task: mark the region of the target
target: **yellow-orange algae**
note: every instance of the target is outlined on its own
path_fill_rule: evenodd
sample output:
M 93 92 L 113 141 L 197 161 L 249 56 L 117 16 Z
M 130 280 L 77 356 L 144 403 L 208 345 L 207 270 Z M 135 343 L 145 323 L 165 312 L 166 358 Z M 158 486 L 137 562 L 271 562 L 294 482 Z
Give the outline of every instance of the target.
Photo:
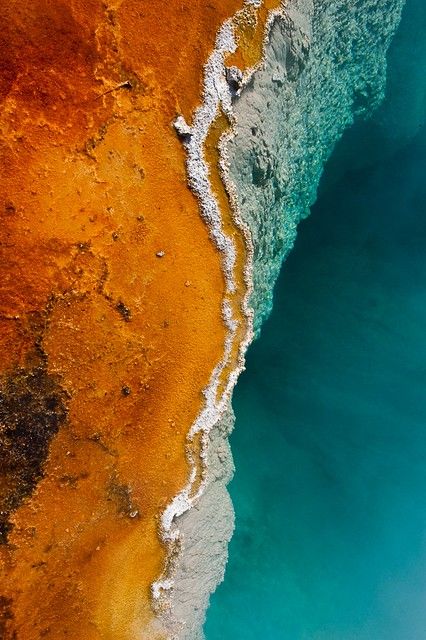
M 187 431 L 201 407 L 201 393 L 223 352 L 225 329 L 220 316 L 224 287 L 220 259 L 199 216 L 196 200 L 187 188 L 183 150 L 170 124 L 178 112 L 188 117 L 200 100 L 201 73 L 219 25 L 241 6 L 241 0 L 201 0 L 162 2 L 79 0 L 18 0 L 0 8 L 0 100 L 1 223 L 0 256 L 1 385 L 27 394 L 35 375 L 56 383 L 66 396 L 66 419 L 48 443 L 41 443 L 37 469 L 29 451 L 21 458 L 29 470 L 17 505 L 9 501 L 17 454 L 9 465 L 7 444 L 26 416 L 14 416 L 13 429 L 6 426 L 1 481 L 6 518 L 1 549 L 0 631 L 5 639 L 72 638 L 125 640 L 136 637 L 163 637 L 152 626 L 149 586 L 161 570 L 165 556 L 157 533 L 157 515 L 186 482 L 188 471 L 184 445 Z M 45 405 L 54 417 L 59 398 L 49 395 Z
M 245 338 L 247 327 L 247 319 L 244 314 L 243 303 L 247 288 L 245 271 L 246 263 L 246 240 L 241 229 L 236 225 L 233 212 L 220 170 L 220 158 L 219 143 L 222 136 L 230 127 L 227 117 L 223 113 L 218 115 L 211 127 L 205 143 L 205 153 L 206 161 L 209 167 L 209 179 L 221 212 L 224 233 L 233 240 L 236 251 L 236 259 L 234 269 L 234 277 L 238 285 L 234 293 L 228 293 L 226 297 L 233 311 L 233 317 L 237 323 L 235 334 L 233 338 L 231 351 L 226 365 L 221 373 L 217 394 L 219 399 L 225 388 L 231 371 L 237 366 L 240 347 Z
M 243 226 L 236 219 L 229 193 L 227 193 L 221 162 L 220 142 L 230 131 L 232 125 L 224 113 L 219 113 L 211 127 L 204 146 L 206 161 L 209 167 L 209 176 L 211 187 L 220 208 L 224 233 L 233 240 L 236 251 L 236 258 L 234 270 L 234 276 L 237 286 L 233 294 L 227 293 L 226 298 L 232 309 L 236 327 L 227 364 L 222 370 L 217 393 L 219 399 L 225 388 L 231 372 L 236 368 L 241 357 L 241 349 L 244 348 L 247 331 L 247 310 L 244 306 L 248 290 L 247 256 L 246 251 L 247 238 Z M 234 31 L 237 47 L 235 52 L 226 56 L 225 63 L 228 68 L 235 65 L 245 74 L 255 67 L 262 58 L 266 27 L 271 11 L 278 9 L 281 5 L 281 0 L 266 0 L 259 6 L 247 4 L 233 18 Z
M 235 31 L 237 42 L 237 50 L 227 58 L 227 66 L 235 65 L 242 70 L 247 70 L 256 66 L 262 57 L 265 32 L 265 28 L 270 12 L 279 8 L 282 4 L 282 0 L 263 0 L 260 6 L 246 5 L 237 15 L 235 19 Z

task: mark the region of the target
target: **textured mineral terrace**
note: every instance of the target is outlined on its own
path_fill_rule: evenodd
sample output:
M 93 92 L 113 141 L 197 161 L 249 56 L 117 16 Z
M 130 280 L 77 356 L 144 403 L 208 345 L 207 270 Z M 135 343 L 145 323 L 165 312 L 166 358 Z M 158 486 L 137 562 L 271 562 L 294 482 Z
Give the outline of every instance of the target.
M 31 0 L 14 0 L 0 5 L 0 446 L 0 638 L 7 640 L 72 640 L 199 639 L 209 595 L 222 577 L 234 517 L 225 486 L 233 471 L 227 439 L 232 423 L 230 399 L 252 331 L 251 292 L 258 327 L 270 304 L 270 292 L 280 264 L 292 243 L 296 223 L 310 205 L 323 164 L 333 144 L 355 113 L 378 101 L 383 83 L 386 50 L 402 4 L 400 0 L 319 2 L 292 0 L 281 6 L 278 0 Z

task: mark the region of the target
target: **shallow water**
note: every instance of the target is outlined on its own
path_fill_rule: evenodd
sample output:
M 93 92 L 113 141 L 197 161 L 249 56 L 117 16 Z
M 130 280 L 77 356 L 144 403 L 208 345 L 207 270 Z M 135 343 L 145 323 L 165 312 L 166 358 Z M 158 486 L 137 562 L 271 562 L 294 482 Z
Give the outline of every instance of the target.
M 413 60 L 407 59 L 411 36 L 419 31 L 419 20 L 425 22 L 426 11 L 417 0 L 409 0 L 400 31 L 390 54 L 388 101 L 372 123 L 358 126 L 339 144 L 324 176 L 321 194 L 309 219 L 301 224 L 296 245 L 285 264 L 276 290 L 273 314 L 247 356 L 247 371 L 241 378 L 235 394 L 236 428 L 231 440 L 237 471 L 230 488 L 237 519 L 225 581 L 213 597 L 205 628 L 207 640 L 426 640 L 426 129 L 419 81 L 425 83 L 423 48 L 412 44 Z M 396 118 L 410 120 L 411 126 L 391 129 Z M 404 74 L 404 64 L 421 69 Z

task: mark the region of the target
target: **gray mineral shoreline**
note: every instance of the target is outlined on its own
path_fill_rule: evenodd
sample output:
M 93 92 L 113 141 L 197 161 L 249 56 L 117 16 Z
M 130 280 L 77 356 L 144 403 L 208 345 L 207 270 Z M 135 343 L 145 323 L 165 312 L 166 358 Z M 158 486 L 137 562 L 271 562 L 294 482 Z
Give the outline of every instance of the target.
M 294 243 L 298 221 L 307 215 L 316 197 L 317 186 L 325 163 L 343 132 L 358 117 L 367 117 L 380 103 L 384 96 L 386 72 L 386 52 L 399 21 L 404 0 L 363 0 L 355 5 L 351 0 L 288 0 L 281 18 L 277 19 L 272 28 L 264 62 L 233 104 L 235 118 L 234 137 L 227 142 L 226 149 L 230 177 L 235 186 L 239 213 L 250 230 L 254 246 L 253 267 L 253 293 L 250 301 L 255 313 L 255 329 L 257 334 L 272 305 L 272 291 L 282 263 Z M 233 427 L 234 418 L 230 404 L 226 413 L 208 434 L 209 444 L 207 456 L 205 489 L 196 504 L 177 519 L 182 547 L 175 561 L 174 585 L 170 595 L 172 615 L 177 622 L 175 638 L 179 640 L 200 640 L 204 637 L 202 629 L 210 595 L 222 580 L 227 560 L 227 547 L 234 528 L 234 513 L 226 486 L 234 472 L 228 437 Z

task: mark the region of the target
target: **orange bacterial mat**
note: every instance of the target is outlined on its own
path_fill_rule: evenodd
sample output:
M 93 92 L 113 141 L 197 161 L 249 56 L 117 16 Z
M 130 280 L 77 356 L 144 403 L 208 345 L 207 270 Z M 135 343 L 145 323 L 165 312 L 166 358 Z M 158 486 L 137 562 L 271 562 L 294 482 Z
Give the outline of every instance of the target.
M 166 551 L 159 537 L 159 515 L 188 480 L 189 468 L 185 451 L 186 436 L 203 403 L 202 392 L 223 355 L 226 329 L 221 315 L 225 289 L 221 258 L 200 215 L 198 203 L 187 184 L 184 149 L 171 123 L 180 113 L 189 121 L 200 102 L 203 70 L 220 25 L 242 7 L 243 0 L 9 0 L 0 6 L 0 372 L 0 637 L 4 640 L 127 640 L 164 638 L 152 607 L 150 587 L 163 570 Z M 243 282 L 244 244 L 237 230 L 239 297 L 232 302 L 237 309 L 246 289 Z M 251 26 L 247 35 L 240 28 L 244 50 L 235 62 L 253 61 L 247 52 L 247 37 L 260 39 L 258 27 Z M 229 208 L 217 169 L 211 172 L 215 193 L 225 209 Z M 221 132 L 216 128 L 209 136 L 207 158 L 217 163 L 215 149 Z M 218 121 L 216 127 L 226 130 L 227 122 Z M 225 222 L 233 227 L 229 210 Z

